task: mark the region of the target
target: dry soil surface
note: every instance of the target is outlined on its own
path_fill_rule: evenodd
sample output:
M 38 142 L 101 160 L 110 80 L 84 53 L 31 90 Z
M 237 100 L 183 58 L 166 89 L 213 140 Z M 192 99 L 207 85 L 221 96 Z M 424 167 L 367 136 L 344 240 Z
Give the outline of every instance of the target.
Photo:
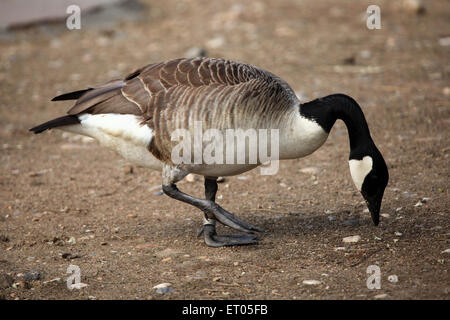
M 449 299 L 449 176 L 450 74 L 449 53 L 450 7 L 447 1 L 426 1 L 426 14 L 419 14 L 395 1 L 207 1 L 147 0 L 143 20 L 118 22 L 112 27 L 94 26 L 71 31 L 55 25 L 21 30 L 2 36 L 0 42 L 0 237 L 0 296 L 5 299 L 416 299 Z M 203 217 L 199 210 L 160 194 L 161 173 L 128 164 L 116 154 L 89 141 L 54 130 L 41 135 L 31 135 L 27 128 L 65 113 L 71 103 L 50 103 L 50 99 L 56 95 L 120 77 L 145 64 L 182 56 L 194 45 L 206 49 L 208 56 L 229 58 L 250 63 L 273 72 L 286 80 L 304 101 L 340 91 L 354 97 L 363 108 L 374 140 L 385 157 L 390 171 L 390 181 L 383 200 L 381 224 L 376 228 L 372 223 L 362 198 L 352 183 L 347 163 L 349 146 L 346 128 L 341 122 L 336 124 L 324 146 L 306 158 L 281 162 L 277 176 L 261 176 L 256 169 L 238 177 L 230 177 L 219 185 L 218 203 L 248 222 L 266 229 L 258 245 L 210 249 L 196 236 Z M 381 7 L 381 30 L 370 30 L 366 27 L 365 12 L 370 3 Z M 67 290 L 66 281 L 68 265 L 78 265 L 84 289 Z M 381 289 L 372 291 L 366 286 L 367 268 L 372 265 L 380 267 Z M 203 196 L 203 181 L 179 183 L 180 190 L 198 196 Z M 172 292 L 160 294 L 152 287 L 165 282 L 171 283 Z M 360 236 L 359 242 L 347 244 L 342 239 L 349 236 Z M 230 229 L 219 226 L 219 232 L 230 233 Z M 317 280 L 313 286 L 304 280 Z

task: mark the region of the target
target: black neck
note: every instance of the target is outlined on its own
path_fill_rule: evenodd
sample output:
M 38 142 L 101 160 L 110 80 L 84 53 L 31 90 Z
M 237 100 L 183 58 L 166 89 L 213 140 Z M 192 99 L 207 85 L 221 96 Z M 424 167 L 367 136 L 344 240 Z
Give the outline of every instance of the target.
M 305 117 L 315 121 L 328 133 L 338 118 L 343 120 L 348 130 L 350 142 L 350 159 L 356 159 L 362 156 L 368 148 L 373 145 L 368 126 L 363 113 L 360 107 L 354 99 L 344 94 L 334 94 L 311 101 L 300 105 L 300 114 Z

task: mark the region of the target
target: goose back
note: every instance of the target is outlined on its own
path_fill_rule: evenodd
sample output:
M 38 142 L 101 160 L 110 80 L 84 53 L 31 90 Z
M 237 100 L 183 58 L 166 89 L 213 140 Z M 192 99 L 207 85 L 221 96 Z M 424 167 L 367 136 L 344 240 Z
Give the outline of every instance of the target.
M 148 148 L 155 157 L 164 162 L 170 162 L 171 150 L 177 142 L 171 141 L 171 133 L 178 129 L 192 130 L 196 121 L 201 121 L 203 131 L 212 128 L 220 130 L 242 128 L 283 128 L 299 103 L 295 94 L 286 82 L 269 72 L 243 63 L 223 59 L 205 58 L 196 58 L 192 59 L 177 59 L 148 65 L 131 73 L 122 80 L 115 80 L 103 85 L 89 89 L 80 97 L 68 113 L 75 116 L 84 113 L 95 114 L 132 114 L 140 117 L 143 125 L 148 126 L 154 134 Z

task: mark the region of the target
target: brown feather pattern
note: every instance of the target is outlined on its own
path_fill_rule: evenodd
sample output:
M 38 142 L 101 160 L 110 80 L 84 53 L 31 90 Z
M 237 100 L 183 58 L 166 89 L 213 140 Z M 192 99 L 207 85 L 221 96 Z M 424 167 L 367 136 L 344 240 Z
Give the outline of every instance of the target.
M 203 131 L 212 128 L 221 130 L 233 128 L 281 128 L 287 115 L 294 105 L 298 105 L 298 101 L 293 91 L 287 83 L 271 73 L 247 64 L 222 59 L 204 58 L 193 59 L 177 59 L 148 65 L 133 72 L 122 80 L 115 80 L 101 86 L 95 87 L 83 94 L 69 111 L 70 115 L 85 113 L 97 114 L 106 113 L 134 114 L 142 117 L 143 122 L 153 130 L 153 137 L 149 149 L 155 157 L 165 162 L 170 162 L 171 151 L 175 144 L 171 139 L 171 133 L 178 128 L 192 130 L 195 121 L 202 121 Z

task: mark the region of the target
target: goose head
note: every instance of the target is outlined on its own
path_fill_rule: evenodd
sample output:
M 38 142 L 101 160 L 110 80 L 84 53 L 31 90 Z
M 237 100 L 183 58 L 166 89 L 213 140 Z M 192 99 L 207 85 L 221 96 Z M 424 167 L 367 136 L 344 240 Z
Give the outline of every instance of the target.
M 349 162 L 350 171 L 354 184 L 361 193 L 365 200 L 375 226 L 379 224 L 379 214 L 385 189 L 388 183 L 389 177 L 387 166 L 384 159 L 381 154 L 375 146 L 376 145 L 371 145 L 365 152 L 356 154 L 351 154 Z

